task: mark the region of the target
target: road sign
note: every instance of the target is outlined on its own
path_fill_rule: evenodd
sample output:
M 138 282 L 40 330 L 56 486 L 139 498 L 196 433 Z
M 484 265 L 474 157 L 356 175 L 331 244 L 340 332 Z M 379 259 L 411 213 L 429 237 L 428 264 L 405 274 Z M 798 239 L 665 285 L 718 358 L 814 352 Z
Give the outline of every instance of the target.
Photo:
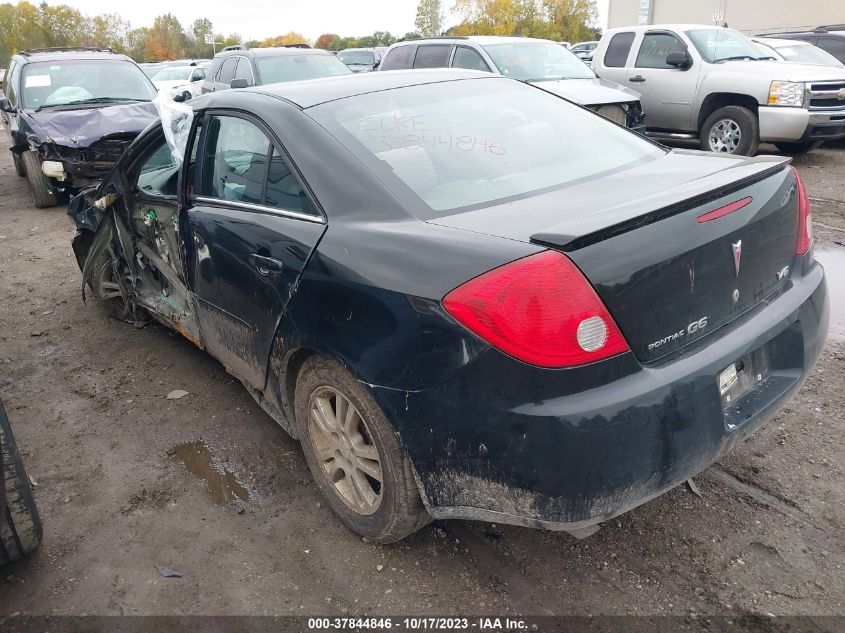
M 209 33 L 205 34 L 204 39 L 205 44 L 214 44 L 214 37 L 213 33 Z

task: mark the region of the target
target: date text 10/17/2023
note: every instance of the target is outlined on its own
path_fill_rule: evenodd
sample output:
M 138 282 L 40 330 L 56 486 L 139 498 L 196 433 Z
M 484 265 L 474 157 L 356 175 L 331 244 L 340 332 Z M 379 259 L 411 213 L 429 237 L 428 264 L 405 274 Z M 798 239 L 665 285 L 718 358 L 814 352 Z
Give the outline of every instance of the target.
M 321 617 L 308 618 L 307 627 L 309 631 L 351 631 L 355 630 L 386 631 L 421 631 L 474 630 L 489 633 L 502 633 L 514 631 L 526 631 L 532 628 L 524 619 L 508 617 L 420 617 L 403 617 Z

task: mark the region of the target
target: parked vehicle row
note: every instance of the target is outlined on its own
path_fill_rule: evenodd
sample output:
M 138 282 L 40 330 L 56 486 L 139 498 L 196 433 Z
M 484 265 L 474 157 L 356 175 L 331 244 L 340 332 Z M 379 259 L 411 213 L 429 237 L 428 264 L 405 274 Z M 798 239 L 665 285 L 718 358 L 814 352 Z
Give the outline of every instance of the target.
M 387 47 L 378 47 L 376 48 L 356 48 L 346 49 L 338 52 L 336 56 L 342 61 L 354 72 L 370 72 L 378 69 Z
M 727 28 L 696 25 L 626 26 L 607 30 L 594 52 L 593 67 L 599 76 L 619 83 L 634 85 L 641 95 L 648 133 L 667 138 L 698 139 L 702 149 L 721 153 L 755 155 L 759 142 L 770 142 L 786 153 L 803 153 L 821 142 L 845 137 L 845 68 L 777 61 L 740 33 Z

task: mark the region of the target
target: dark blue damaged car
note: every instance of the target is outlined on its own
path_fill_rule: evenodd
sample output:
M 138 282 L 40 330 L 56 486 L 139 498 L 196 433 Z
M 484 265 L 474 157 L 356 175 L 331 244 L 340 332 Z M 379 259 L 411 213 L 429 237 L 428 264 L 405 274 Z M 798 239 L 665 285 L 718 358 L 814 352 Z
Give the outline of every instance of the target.
M 194 99 L 184 148 L 174 155 L 158 125 L 141 134 L 101 186 L 74 199 L 69 211 L 79 227 L 74 246 L 85 282 L 118 317 L 137 323 L 153 318 L 177 330 L 221 361 L 278 423 L 299 440 L 316 481 L 334 511 L 350 529 L 381 543 L 402 539 L 433 518 L 477 519 L 586 534 L 597 524 L 655 497 L 699 472 L 771 418 L 801 385 L 821 353 L 829 325 L 824 269 L 814 260 L 810 201 L 797 173 L 785 159 L 730 157 L 667 149 L 552 94 L 508 79 L 475 72 L 440 70 L 380 73 L 229 91 Z

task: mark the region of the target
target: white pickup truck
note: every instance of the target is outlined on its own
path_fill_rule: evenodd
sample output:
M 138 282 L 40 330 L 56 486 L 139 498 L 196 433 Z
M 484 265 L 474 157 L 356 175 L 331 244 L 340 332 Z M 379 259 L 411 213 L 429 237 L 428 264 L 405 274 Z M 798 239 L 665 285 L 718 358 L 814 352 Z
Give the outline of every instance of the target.
M 699 139 L 702 150 L 754 156 L 760 142 L 773 142 L 782 152 L 797 153 L 808 151 L 823 141 L 845 137 L 845 69 L 815 65 L 774 61 L 739 32 L 727 28 L 704 25 L 673 25 L 627 26 L 609 30 L 602 37 L 593 55 L 592 69 L 601 77 L 640 91 L 647 132 L 656 137 L 683 139 Z

